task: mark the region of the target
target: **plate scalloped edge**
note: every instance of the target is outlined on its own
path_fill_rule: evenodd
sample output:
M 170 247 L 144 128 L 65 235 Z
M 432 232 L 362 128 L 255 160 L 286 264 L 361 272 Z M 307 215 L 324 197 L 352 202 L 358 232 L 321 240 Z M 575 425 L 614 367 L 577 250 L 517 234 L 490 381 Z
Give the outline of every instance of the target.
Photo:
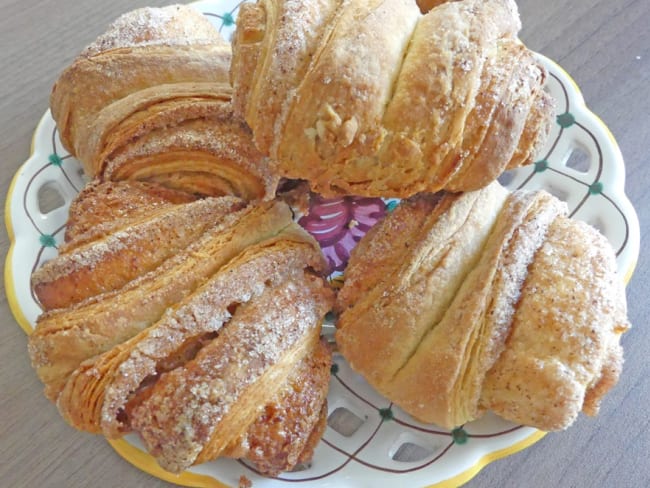
M 544 56 L 538 55 L 550 72 L 549 88 L 564 110 L 557 117 L 557 126 L 542 157 L 531 166 L 511 172 L 502 179 L 508 188 L 546 188 L 561 197 L 569 197 L 569 204 L 575 217 L 590 222 L 606 234 L 617 251 L 619 270 L 626 281 L 630 279 L 638 258 L 640 239 L 638 218 L 624 191 L 625 176 L 623 159 L 614 137 L 602 121 L 586 107 L 578 86 L 562 68 Z M 6 258 L 4 278 L 9 305 L 16 320 L 28 335 L 31 331 L 39 310 L 32 294 L 28 292 L 30 271 L 56 252 L 56 239 L 62 229 L 69 203 L 84 182 L 75 162 L 68 156 L 60 156 L 50 114 L 46 112 L 35 131 L 29 159 L 19 168 L 10 185 L 5 204 L 5 221 L 11 244 Z M 473 458 L 467 463 L 457 463 L 456 469 L 444 470 L 433 485 L 428 481 L 416 483 L 439 487 L 459 486 L 472 478 L 488 463 L 526 448 L 543 437 L 545 433 L 529 428 L 520 428 L 515 438 L 498 447 L 474 445 Z M 122 457 L 140 469 L 163 480 L 186 486 L 201 487 L 228 487 L 210 466 L 203 465 L 177 476 L 163 471 L 135 440 L 108 441 Z M 195 7 L 210 14 L 217 27 L 232 28 L 238 2 L 232 10 L 216 10 L 218 2 L 198 2 Z M 44 215 L 38 207 L 37 194 L 41 187 L 55 184 L 64 201 L 61 206 Z M 285 486 L 290 483 L 277 483 L 257 476 L 242 464 L 236 464 L 238 475 L 230 475 L 227 482 L 235 484 L 240 473 L 250 477 L 259 486 Z M 381 418 L 380 425 L 393 418 L 406 423 L 404 415 L 376 396 L 371 399 L 384 407 L 373 406 L 372 411 L 390 412 L 390 419 Z M 575 147 L 587 153 L 591 164 L 576 169 L 566 165 Z M 453 441 L 444 451 L 463 444 L 471 437 L 471 423 L 467 431 L 443 433 Z M 360 450 L 348 456 L 346 464 L 353 460 L 362 467 L 364 461 Z M 25 253 L 39 254 L 32 266 L 25 266 Z M 358 381 L 352 373 L 342 371 L 345 381 Z M 600 205 L 591 204 L 593 198 L 603 199 Z M 478 433 L 486 427 L 478 425 Z M 52 153 L 46 149 L 51 143 Z M 333 373 L 333 384 L 338 377 Z M 574 136 L 566 137 L 573 130 Z

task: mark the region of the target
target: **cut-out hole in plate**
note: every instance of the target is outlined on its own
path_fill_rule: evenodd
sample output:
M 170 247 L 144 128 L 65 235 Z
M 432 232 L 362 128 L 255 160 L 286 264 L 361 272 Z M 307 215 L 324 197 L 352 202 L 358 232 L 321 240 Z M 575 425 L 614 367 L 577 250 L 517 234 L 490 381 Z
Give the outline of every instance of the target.
M 364 420 L 356 415 L 345 407 L 339 407 L 330 413 L 327 422 L 329 427 L 344 436 L 350 437 L 363 425 Z
M 576 171 L 583 173 L 587 173 L 591 166 L 591 158 L 588 152 L 579 147 L 575 147 L 567 159 L 565 165 L 570 168 Z
M 403 442 L 397 449 L 392 456 L 392 459 L 399 462 L 415 462 L 420 461 L 429 457 L 433 454 L 433 450 L 429 447 L 424 446 L 411 442 Z
M 39 209 L 42 214 L 45 215 L 65 205 L 65 198 L 63 197 L 63 193 L 58 183 L 54 181 L 46 183 L 39 188 L 37 196 L 38 200 Z
M 508 186 L 512 180 L 513 180 L 515 175 L 514 171 L 507 171 L 503 173 L 498 177 L 498 179 L 499 183 L 504 186 Z

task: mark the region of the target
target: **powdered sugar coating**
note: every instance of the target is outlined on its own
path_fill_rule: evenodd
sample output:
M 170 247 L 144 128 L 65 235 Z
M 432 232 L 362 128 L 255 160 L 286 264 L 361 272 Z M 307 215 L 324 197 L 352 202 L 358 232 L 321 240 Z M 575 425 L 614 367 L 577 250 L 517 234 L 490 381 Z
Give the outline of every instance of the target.
M 156 45 L 187 45 L 194 44 L 225 43 L 216 30 L 206 18 L 193 8 L 182 5 L 173 5 L 156 9 L 147 7 L 131 11 L 122 15 L 109 26 L 106 32 L 99 37 L 82 51 L 81 56 L 89 57 L 115 49 Z
M 600 398 L 616 383 L 622 360 L 622 350 L 619 344 L 621 334 L 629 327 L 623 284 L 617 275 L 614 255 L 608 242 L 599 232 L 585 223 L 560 217 L 550 226 L 546 241 L 536 254 L 523 287 L 506 349 L 487 376 L 484 391 L 484 403 L 500 415 L 513 421 L 533 423 L 546 430 L 555 430 L 567 428 L 583 409 L 592 414 L 596 413 Z M 605 385 L 599 382 L 603 376 L 608 377 Z
M 405 213 L 395 212 L 363 239 L 380 239 L 377 246 L 360 242 L 358 250 L 380 249 L 384 239 L 391 238 L 397 248 L 404 233 L 413 235 L 416 239 L 397 260 L 406 262 L 412 272 L 396 275 L 390 265 L 377 260 L 390 275 L 390 286 L 365 290 L 351 281 L 352 290 L 346 292 L 347 281 L 339 294 L 340 317 L 336 337 L 340 350 L 353 368 L 389 399 L 418 420 L 450 429 L 480 417 L 487 409 L 510 421 L 547 430 L 562 430 L 574 422 L 580 411 L 594 415 L 602 398 L 617 381 L 622 362 L 620 336 L 628 327 L 623 283 L 616 272 L 615 254 L 605 237 L 589 225 L 567 218 L 567 205 L 544 191 L 517 191 L 509 195 L 492 219 L 476 216 L 476 212 L 492 205 L 480 204 L 473 207 L 467 220 L 488 224 L 489 238 L 472 252 L 476 263 L 462 271 L 460 284 L 452 286 L 451 279 L 427 290 L 419 284 L 429 277 L 431 269 L 444 278 L 458 248 L 470 248 L 478 233 L 475 229 L 463 236 L 452 223 L 466 220 L 457 207 L 446 205 L 450 195 L 446 195 L 428 212 L 440 226 L 435 234 L 438 238 L 453 230 L 455 242 L 441 253 L 428 252 L 425 238 L 428 226 L 399 234 L 400 225 L 387 225 L 392 219 L 427 208 L 413 206 L 413 200 L 402 203 Z M 374 255 L 362 252 L 354 257 L 351 267 L 372 268 Z M 477 192 L 463 193 L 464 197 L 488 192 L 490 186 Z M 399 360 L 394 375 L 389 366 Z M 450 294 L 447 303 L 439 300 L 444 294 Z M 471 255 L 460 257 L 466 265 Z M 414 253 L 422 245 L 425 252 Z
M 83 244 L 94 241 L 109 234 L 112 230 L 122 228 L 151 214 L 174 205 L 193 201 L 197 198 L 192 195 L 143 182 L 133 181 L 126 181 L 118 182 L 93 180 L 79 193 L 71 203 L 66 224 L 64 243 L 59 245 L 59 253 L 65 253 Z
M 212 225 L 243 202 L 230 197 L 201 200 L 152 212 L 149 217 L 119 229 L 114 229 L 110 234 L 80 246 L 49 261 L 32 275 L 32 282 L 36 293 L 46 309 L 64 307 L 93 295 L 120 288 L 130 280 L 157 267 L 166 259 L 186 247 Z M 67 293 L 65 288 L 68 283 L 73 288 Z
M 190 466 L 209 443 L 215 443 L 213 436 L 225 437 L 216 442 L 223 449 L 245 429 L 246 424 L 226 427 L 222 422 L 230 413 L 249 423 L 255 420 L 257 409 L 250 406 L 251 399 L 243 399 L 252 390 L 268 398 L 268 386 L 288 374 L 287 364 L 280 368 L 279 376 L 272 374 L 272 368 L 282 362 L 282 356 L 309 342 L 315 331 L 317 337 L 321 318 L 327 310 L 326 301 L 322 301 L 323 283 L 314 280 L 297 277 L 265 290 L 258 299 L 240 307 L 218 338 L 200 351 L 195 360 L 162 377 L 153 388 L 153 394 L 134 412 L 133 427 L 139 431 L 148 447 L 167 470 L 178 472 Z M 260 380 L 268 385 L 265 389 L 256 384 Z
M 163 263 L 156 269 L 142 275 L 126 284 L 122 289 L 91 297 L 69 308 L 53 310 L 40 316 L 35 331 L 30 337 L 30 353 L 37 372 L 46 385 L 46 396 L 56 399 L 72 371 L 79 367 L 78 375 L 85 371 L 79 364 L 84 360 L 102 353 L 132 337 L 158 320 L 167 308 L 182 300 L 226 263 L 248 246 L 274 235 L 290 223 L 291 213 L 286 205 L 273 203 L 258 207 L 250 208 L 227 215 L 207 231 L 195 242 Z M 69 387 L 72 401 L 74 388 L 71 383 Z M 70 408 L 78 408 L 73 403 Z
M 251 35 L 236 35 L 234 90 L 238 108 L 251 127 L 259 150 L 275 159 L 283 176 L 308 180 L 313 190 L 327 197 L 350 195 L 406 198 L 422 191 L 471 191 L 486 186 L 507 168 L 526 163 L 548 134 L 553 110 L 541 88 L 544 76 L 532 56 L 519 58 L 503 56 L 498 42 L 505 38 L 514 42 L 521 25 L 515 0 L 439 2 L 425 15 L 421 15 L 414 2 L 403 0 L 379 1 L 288 1 L 259 3 L 240 12 Z M 484 96 L 481 103 L 499 107 L 499 117 L 489 121 L 477 116 L 474 123 L 466 123 L 489 78 L 485 72 L 496 64 L 508 71 L 509 85 L 493 101 Z M 486 126 L 494 126 L 485 145 L 481 146 Z M 471 165 L 471 171 L 460 171 Z
M 251 88 L 251 94 L 246 119 L 254 130 L 256 144 L 263 153 L 270 154 L 271 144 L 280 134 L 284 124 L 288 110 L 293 98 L 295 89 L 302 79 L 322 37 L 328 28 L 327 24 L 330 20 L 339 2 L 338 0 L 318 0 L 311 2 L 296 0 L 287 0 L 270 9 L 266 9 L 266 18 L 267 28 L 259 49 L 270 49 L 268 55 L 261 59 L 255 69 L 255 86 Z M 257 6 L 264 9 L 265 1 Z M 245 10 L 241 13 L 245 15 L 249 12 Z
M 118 418 L 119 411 L 124 408 L 129 397 L 147 376 L 157 374 L 158 364 L 187 341 L 207 332 L 216 332 L 232 316 L 228 308 L 233 304 L 247 303 L 258 296 L 270 285 L 279 283 L 296 273 L 302 272 L 303 267 L 317 263 L 319 258 L 311 243 L 291 243 L 280 238 L 254 246 L 217 273 L 200 289 L 174 309 L 169 311 L 161 320 L 143 334 L 135 338 L 133 350 L 118 367 L 115 381 L 106 389 L 102 411 L 102 430 L 113 438 L 129 427 L 121 424 Z

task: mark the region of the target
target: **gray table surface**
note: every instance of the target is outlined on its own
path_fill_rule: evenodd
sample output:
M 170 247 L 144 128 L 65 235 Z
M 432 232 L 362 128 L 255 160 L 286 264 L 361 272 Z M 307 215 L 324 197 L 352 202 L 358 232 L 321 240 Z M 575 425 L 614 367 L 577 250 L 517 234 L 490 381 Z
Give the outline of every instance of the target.
M 650 220 L 650 7 L 649 0 L 519 0 L 523 26 L 521 37 L 530 47 L 557 61 L 572 75 L 581 88 L 588 105 L 602 118 L 616 137 L 626 161 L 627 172 L 626 191 L 638 213 L 641 226 L 641 256 L 627 292 L 632 330 L 622 338 L 627 357 L 621 381 L 606 399 L 598 418 L 581 418 L 566 432 L 548 434 L 533 446 L 507 458 L 491 463 L 465 486 L 474 487 L 650 487 L 650 437 L 648 433 L 650 394 L 650 332 L 645 321 L 649 315 L 650 260 L 643 247 Z M 0 359 L 0 485 L 10 487 L 101 487 L 173 486 L 144 474 L 120 458 L 102 438 L 74 431 L 60 419 L 55 408 L 43 397 L 41 384 L 31 368 L 26 351 L 26 337 L 11 315 L 5 295 L 1 293 Z M 13 175 L 28 155 L 34 127 L 47 108 L 50 89 L 59 72 L 118 15 L 133 8 L 146 5 L 158 6 L 174 2 L 152 0 L 148 2 L 120 0 L 75 2 L 71 0 L 0 0 L 0 182 L 3 201 Z M 3 262 L 10 242 L 3 225 L 0 235 Z

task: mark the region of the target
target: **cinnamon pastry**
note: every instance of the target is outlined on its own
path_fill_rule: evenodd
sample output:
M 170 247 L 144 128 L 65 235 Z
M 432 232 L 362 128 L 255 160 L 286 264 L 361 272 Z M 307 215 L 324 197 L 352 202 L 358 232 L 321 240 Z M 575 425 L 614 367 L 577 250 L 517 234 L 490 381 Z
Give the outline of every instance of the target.
M 350 363 L 380 391 L 419 419 L 454 427 L 490 409 L 512 420 L 550 429 L 566 427 L 581 409 L 594 414 L 603 395 L 616 383 L 621 363 L 620 335 L 627 327 L 625 300 L 606 241 L 590 228 L 566 219 L 564 206 L 545 192 L 509 194 L 493 181 L 503 169 L 529 163 L 548 132 L 552 104 L 542 88 L 545 72 L 516 37 L 520 22 L 513 0 L 438 2 L 412 1 L 263 0 L 241 6 L 231 68 L 230 49 L 203 16 L 187 6 L 135 10 L 121 17 L 65 70 L 52 90 L 51 107 L 64 146 L 82 162 L 91 182 L 73 202 L 60 254 L 32 274 L 33 290 L 44 309 L 29 340 L 29 356 L 49 398 L 73 427 L 113 438 L 135 431 L 163 468 L 173 472 L 222 456 L 247 459 L 271 476 L 309 460 L 325 428 L 331 351 L 320 337 L 320 325 L 336 299 L 323 277 L 327 267 L 317 243 L 293 221 L 292 208 L 308 204 L 308 185 L 325 194 L 404 196 L 442 188 L 469 193 L 424 193 L 410 198 L 367 234 L 354 251 L 335 306 L 339 316 L 337 344 Z M 284 200 L 274 199 L 280 176 L 302 180 L 283 181 Z M 562 400 L 552 405 L 545 401 L 551 388 Z M 542 308 L 551 299 L 566 309 Z
M 250 200 L 273 196 L 277 179 L 268 161 L 254 148 L 249 129 L 233 116 L 230 102 L 231 90 L 228 81 L 231 54 L 229 44 L 223 40 L 205 17 L 190 7 L 176 5 L 158 9 L 148 8 L 132 11 L 117 19 L 102 36 L 84 50 L 57 80 L 51 95 L 51 107 L 64 147 L 81 161 L 87 174 L 111 180 L 133 179 L 164 183 L 169 187 L 203 195 L 234 195 Z
M 242 202 L 230 196 L 167 204 L 143 218 L 139 215 L 124 217 L 125 224 L 50 261 L 35 280 L 44 275 L 58 277 L 46 284 L 48 302 L 62 306 L 40 316 L 28 343 L 33 365 L 65 419 L 76 428 L 116 438 L 135 429 L 164 468 L 177 472 L 197 463 L 225 455 L 250 457 L 264 472 L 278 473 L 309 457 L 324 428 L 325 405 L 331 352 L 319 339 L 321 321 L 333 302 L 333 293 L 319 275 L 327 267 L 315 241 L 293 221 L 289 206 L 277 200 L 241 209 Z M 94 256 L 93 275 L 90 269 L 76 270 L 70 255 L 86 252 Z M 91 284 L 80 288 L 89 294 L 82 300 L 69 300 L 71 283 Z M 142 255 L 151 255 L 146 266 L 129 267 L 118 263 Z M 177 226 L 186 219 L 189 234 L 164 227 L 167 215 Z M 210 208 L 205 224 L 192 212 L 196 206 Z M 150 241 L 151 231 L 167 234 L 174 242 Z M 103 253 L 116 236 L 125 236 L 119 249 Z M 98 280 L 114 286 L 106 290 L 94 286 Z M 263 455 L 251 446 L 266 442 Z M 177 412 L 163 422 L 163 412 Z M 81 200 L 99 191 L 82 193 Z M 156 250 L 168 246 L 173 252 Z M 202 388 L 213 392 L 204 397 Z M 43 286 L 35 289 L 43 297 Z M 152 245 L 151 253 L 142 247 Z
M 93 180 L 83 188 L 71 203 L 69 208 L 64 237 L 64 241 L 59 247 L 59 253 L 64 252 L 84 243 L 91 241 L 120 227 L 130 221 L 147 216 L 151 211 L 170 207 L 175 204 L 187 203 L 198 199 L 194 195 L 145 182 L 131 181 L 115 182 L 111 181 L 101 182 L 97 180 Z
M 82 162 L 91 182 L 71 204 L 64 240 L 57 255 L 32 274 L 32 290 L 44 309 L 29 340 L 29 356 L 49 398 L 73 427 L 115 438 L 136 431 L 162 466 L 175 472 L 220 456 L 246 458 L 270 476 L 291 469 L 298 463 L 309 461 L 325 427 L 331 350 L 320 338 L 320 324 L 335 300 L 332 291 L 322 277 L 327 266 L 316 242 L 293 221 L 293 212 L 285 202 L 273 199 L 278 179 L 268 162 L 255 148 L 245 123 L 233 117 L 227 80 L 231 50 L 202 15 L 188 7 L 175 6 L 158 9 L 140 9 L 124 15 L 80 55 L 58 80 L 52 92 L 52 111 L 65 147 Z
M 245 209 L 238 213 L 229 215 L 206 231 L 198 240 L 165 261 L 155 269 L 133 280 L 120 289 L 92 297 L 67 308 L 50 310 L 38 318 L 36 329 L 30 337 L 30 353 L 38 374 L 46 386 L 46 393 L 53 401 L 59 395 L 62 380 L 84 360 L 103 352 L 131 337 L 158 320 L 167 309 L 189 294 L 221 267 L 247 247 L 277 234 L 290 223 L 291 213 L 286 205 L 273 203 L 258 207 Z
M 255 5 L 242 5 L 233 46 L 234 53 L 231 71 L 235 110 L 249 122 L 258 150 L 276 160 L 283 176 L 308 180 L 314 190 L 324 195 L 346 194 L 406 197 L 418 192 L 439 190 L 466 191 L 484 187 L 506 169 L 531 162 L 550 129 L 554 104 L 542 88 L 546 74 L 529 50 L 515 37 L 521 25 L 514 0 L 467 0 L 437 3 L 423 16 L 415 2 L 409 0 L 367 1 L 304 0 L 300 1 L 260 0 Z
M 63 249 L 56 258 L 47 262 L 32 274 L 32 287 L 44 310 L 68 307 L 85 299 L 103 293 L 119 289 L 139 276 L 153 270 L 198 239 L 208 228 L 212 227 L 230 213 L 243 207 L 243 202 L 233 197 L 221 197 L 204 199 L 155 211 L 151 210 L 147 216 L 129 223 L 104 235 L 97 236 L 90 242 L 78 245 L 72 249 Z
M 622 362 L 620 336 L 629 326 L 623 285 L 617 274 L 614 253 L 606 239 L 591 226 L 567 218 L 566 205 L 544 191 L 506 193 L 496 182 L 479 191 L 462 194 L 421 195 L 406 201 L 361 240 L 351 257 L 337 302 L 339 315 L 336 341 L 344 357 L 378 390 L 418 420 L 451 428 L 480 417 L 488 409 L 507 419 L 548 431 L 567 428 L 581 411 L 594 415 L 602 398 L 617 381 Z M 368 283 L 359 279 L 372 269 Z

